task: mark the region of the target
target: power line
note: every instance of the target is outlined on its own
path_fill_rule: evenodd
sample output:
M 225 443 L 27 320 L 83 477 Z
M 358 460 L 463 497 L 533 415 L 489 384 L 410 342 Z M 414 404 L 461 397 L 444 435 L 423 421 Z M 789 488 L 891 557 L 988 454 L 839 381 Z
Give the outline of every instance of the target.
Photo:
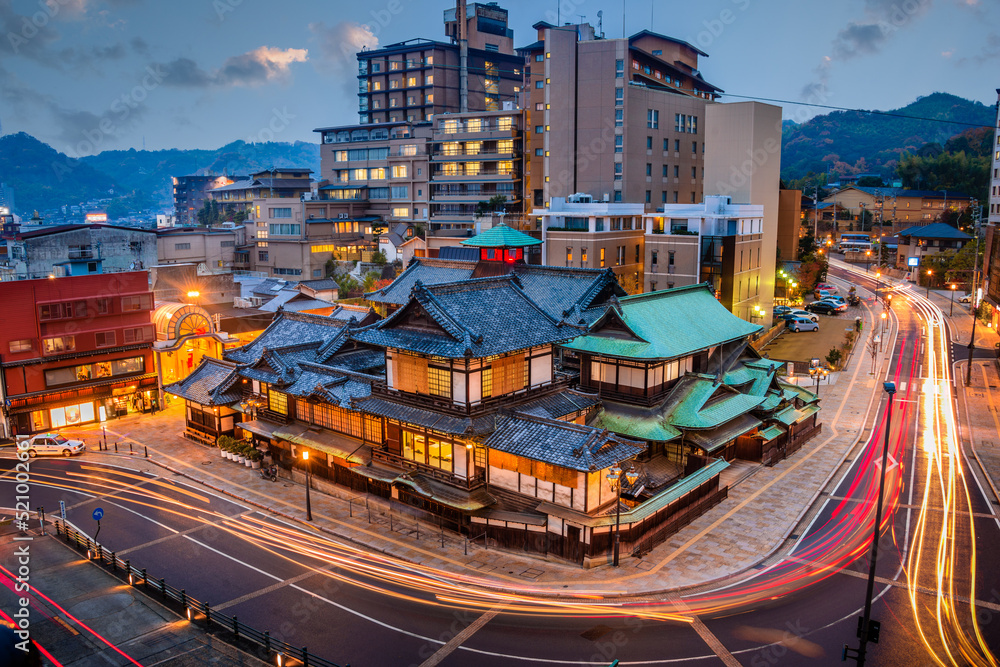
M 934 118 L 930 118 L 892 112 L 845 107 L 787 100 L 733 94 L 729 93 L 719 93 L 719 95 L 743 99 L 811 107 L 844 111 L 850 111 L 867 114 L 934 122 L 955 125 L 961 125 L 970 127 L 995 129 L 993 125 L 987 125 Z

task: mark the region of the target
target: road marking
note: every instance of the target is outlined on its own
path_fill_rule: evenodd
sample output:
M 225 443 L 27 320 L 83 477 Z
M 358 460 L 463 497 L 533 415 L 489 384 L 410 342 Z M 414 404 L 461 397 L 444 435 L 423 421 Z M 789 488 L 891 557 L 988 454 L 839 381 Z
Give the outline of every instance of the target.
M 899 392 L 901 393 L 906 391 L 907 383 L 906 381 L 901 381 L 899 387 Z
M 457 649 L 470 637 L 487 623 L 499 614 L 505 607 L 500 606 L 490 609 L 457 634 L 446 644 L 422 663 L 418 667 L 436 667 L 447 657 Z
M 214 611 L 222 610 L 270 593 L 308 578 L 333 568 L 336 565 L 332 563 L 324 567 L 313 570 L 313 568 L 297 576 L 276 583 L 258 590 L 220 604 L 211 606 Z
M 120 551 L 116 552 L 116 555 L 121 556 L 137 550 L 146 548 L 175 538 L 179 536 L 184 536 L 207 526 L 234 519 L 256 512 L 256 510 L 247 510 L 233 516 L 228 516 L 220 518 L 214 521 L 207 521 L 203 519 L 201 524 L 173 535 L 169 535 Z
M 727 667 L 741 667 L 741 663 L 735 659 L 733 655 L 707 627 L 698 616 L 691 614 L 689 608 L 679 595 L 675 593 L 671 593 L 667 597 L 668 600 L 676 605 L 680 611 L 692 618 L 692 627 L 706 644 Z
M 809 560 L 791 556 L 786 559 L 808 565 L 812 565 L 829 570 L 837 574 L 845 574 L 857 578 L 865 580 L 869 578 L 868 574 L 844 568 L 830 568 L 824 564 Z M 973 602 L 976 606 L 1000 612 L 1000 604 L 979 600 L 972 601 L 970 598 L 958 595 L 952 595 L 953 599 L 965 603 Z M 908 584 L 904 581 L 890 579 L 876 575 L 875 580 L 878 583 L 898 588 L 909 589 Z M 932 596 L 938 596 L 938 591 L 922 586 L 917 586 L 913 589 L 921 593 Z

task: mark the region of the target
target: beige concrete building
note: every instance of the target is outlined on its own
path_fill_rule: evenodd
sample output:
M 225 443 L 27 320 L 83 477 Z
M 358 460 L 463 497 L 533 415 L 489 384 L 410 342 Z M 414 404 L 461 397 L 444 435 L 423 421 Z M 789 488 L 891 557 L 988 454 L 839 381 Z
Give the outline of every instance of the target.
M 759 268 L 760 282 L 756 304 L 768 314 L 773 311 L 779 205 L 781 134 L 782 115 L 780 107 L 756 102 L 725 103 L 706 106 L 706 121 L 705 188 L 713 193 L 728 196 L 733 204 L 751 204 L 763 207 Z M 733 311 L 742 318 L 742 313 Z
M 578 195 L 568 199 L 559 197 L 553 199 L 548 207 L 533 210 L 532 215 L 539 223 L 542 235 L 542 265 L 588 268 L 612 268 L 622 287 L 631 294 L 642 293 L 644 250 L 643 204 L 593 202 L 589 195 Z
M 693 203 L 701 200 L 704 171 L 704 126 L 706 101 L 713 100 L 720 89 L 704 81 L 698 70 L 698 57 L 707 55 L 685 42 L 644 30 L 628 39 L 602 39 L 589 24 L 552 25 L 543 21 L 534 25 L 539 40 L 517 50 L 525 56 L 525 107 L 527 136 L 525 194 L 536 209 L 552 199 L 583 191 L 599 201 L 644 203 L 648 212 L 665 203 Z
M 913 190 L 888 187 L 864 187 L 851 185 L 840 189 L 823 199 L 823 203 L 832 203 L 840 211 L 847 210 L 855 221 L 864 209 L 873 214 L 872 224 L 877 227 L 873 230 L 873 239 L 879 235 L 877 226 L 880 219 L 883 223 L 883 232 L 887 236 L 914 225 L 929 225 L 939 220 L 946 209 L 964 209 L 970 205 L 971 197 L 956 191 Z M 852 222 L 839 220 L 839 228 Z M 857 221 L 853 223 L 854 231 L 859 231 Z
M 760 320 L 765 312 L 761 301 L 762 265 L 766 252 L 763 246 L 763 205 L 734 204 L 728 196 L 708 196 L 703 203 L 695 205 L 666 205 L 661 212 L 646 215 L 644 219 L 646 263 L 644 282 L 649 291 L 698 283 L 708 283 L 712 285 L 720 302 L 735 315 L 750 321 Z
M 237 246 L 244 244 L 245 232 L 244 226 L 233 226 L 228 228 L 174 227 L 157 230 L 157 260 L 160 265 L 181 264 L 192 264 L 204 267 L 205 271 L 218 273 L 227 272 L 237 268 L 234 263 Z

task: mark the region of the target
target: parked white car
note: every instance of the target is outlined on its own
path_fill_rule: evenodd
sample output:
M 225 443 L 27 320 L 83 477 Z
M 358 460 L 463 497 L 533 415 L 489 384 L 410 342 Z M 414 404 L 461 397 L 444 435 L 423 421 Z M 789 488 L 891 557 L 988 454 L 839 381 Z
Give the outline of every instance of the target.
M 19 451 L 27 450 L 29 457 L 34 457 L 40 455 L 59 455 L 67 457 L 83 453 L 86 449 L 85 443 L 78 440 L 70 440 L 57 433 L 43 433 L 32 436 L 17 436 L 17 447 Z

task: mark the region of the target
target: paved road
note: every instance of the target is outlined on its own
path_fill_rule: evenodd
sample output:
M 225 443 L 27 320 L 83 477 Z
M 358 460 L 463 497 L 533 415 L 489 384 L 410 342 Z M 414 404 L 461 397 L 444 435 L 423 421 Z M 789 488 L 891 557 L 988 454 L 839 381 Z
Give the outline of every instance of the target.
M 471 610 L 454 600 L 463 596 L 459 581 L 435 581 L 431 576 L 376 557 L 368 557 L 250 507 L 168 478 L 130 472 L 80 460 L 37 460 L 32 465 L 32 504 L 52 510 L 64 499 L 70 521 L 92 535 L 96 527 L 90 516 L 97 505 L 104 508 L 100 542 L 217 609 L 334 661 L 355 665 L 605 665 L 618 658 L 625 664 L 814 665 L 838 661 L 843 643 L 857 644 L 853 634 L 865 589 L 867 542 L 873 523 L 872 504 L 884 431 L 875 424 L 869 445 L 855 450 L 803 529 L 791 558 L 774 558 L 750 578 L 684 593 L 684 604 L 706 612 L 694 624 L 624 616 L 601 608 L 548 609 L 536 606 L 529 612 L 512 610 L 513 601 L 490 597 Z M 942 460 L 918 444 L 918 436 L 934 426 L 940 416 L 925 412 L 930 355 L 919 310 L 894 302 L 901 323 L 887 374 L 900 388 L 889 441 L 894 460 L 887 470 L 888 488 L 900 490 L 897 510 L 887 514 L 879 561 L 874 617 L 883 622 L 882 643 L 871 648 L 869 664 L 890 665 L 932 664 L 924 640 L 920 640 L 901 566 L 911 554 L 909 544 L 920 521 L 926 536 L 944 523 L 932 469 Z M 972 488 L 970 496 L 980 554 L 995 553 L 1000 546 L 1000 531 L 979 491 Z M 976 569 L 978 591 L 1000 591 L 1000 578 L 988 567 Z M 981 623 L 985 645 L 1000 650 L 1000 623 Z M 918 610 L 935 609 L 936 595 L 916 593 Z M 958 571 L 972 557 L 956 539 Z M 662 600 L 649 600 L 647 607 L 633 607 L 630 612 L 654 611 Z M 936 568 L 925 561 L 916 571 L 924 578 Z M 0 476 L 4 496 L 10 497 L 10 478 Z M 956 586 L 965 591 L 971 583 L 956 576 Z M 929 497 L 929 511 L 920 512 L 923 497 Z M 967 533 L 970 525 L 955 523 L 957 530 Z M 0 460 L 0 469 L 9 470 L 11 462 Z

